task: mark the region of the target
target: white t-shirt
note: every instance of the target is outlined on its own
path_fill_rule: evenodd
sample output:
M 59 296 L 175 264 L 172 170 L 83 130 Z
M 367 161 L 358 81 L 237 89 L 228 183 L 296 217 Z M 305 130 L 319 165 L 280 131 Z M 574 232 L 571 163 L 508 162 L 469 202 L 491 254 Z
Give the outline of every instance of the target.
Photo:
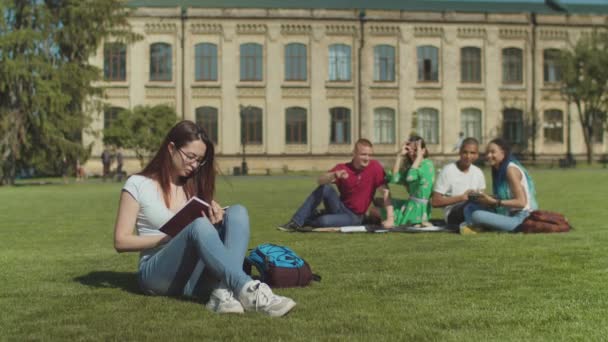
M 485 178 L 483 173 L 477 166 L 473 165 L 470 166 L 467 172 L 463 172 L 457 167 L 456 162 L 453 162 L 444 166 L 434 186 L 434 191 L 448 197 L 457 196 L 463 194 L 468 190 L 476 190 L 481 191 L 485 189 Z M 455 204 L 444 207 L 444 217 L 447 218 L 451 210 L 456 204 Z
M 157 182 L 147 177 L 139 175 L 133 175 L 128 178 L 123 187 L 123 191 L 128 192 L 139 204 L 139 210 L 136 221 L 137 235 L 166 235 L 158 230 L 165 223 L 175 214 L 167 208 L 164 202 L 159 186 Z M 156 252 L 161 248 L 157 247 L 156 248 L 148 249 L 141 252 L 141 260 L 143 260 Z

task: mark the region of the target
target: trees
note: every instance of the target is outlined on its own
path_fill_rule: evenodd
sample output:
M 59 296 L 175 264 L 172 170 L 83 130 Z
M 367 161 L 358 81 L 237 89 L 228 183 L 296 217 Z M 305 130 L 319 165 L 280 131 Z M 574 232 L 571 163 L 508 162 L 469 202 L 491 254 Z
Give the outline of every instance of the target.
M 85 103 L 101 93 L 93 84 L 101 78 L 100 70 L 89 64 L 89 58 L 96 50 L 102 39 L 108 37 L 119 40 L 132 41 L 139 37 L 131 33 L 127 20 L 127 13 L 122 0 L 0 0 L 0 160 L 2 181 L 13 183 L 17 169 L 33 166 L 42 173 L 55 173 L 60 169 L 63 156 L 71 163 L 87 154 L 88 147 L 83 146 L 81 139 L 82 130 L 88 127 L 89 119 L 84 111 Z
M 608 109 L 608 56 L 608 33 L 604 30 L 600 31 L 596 30 L 589 34 L 583 34 L 571 51 L 563 51 L 561 59 L 562 77 L 562 91 L 569 101 L 575 104 L 578 112 L 586 147 L 586 157 L 589 164 L 593 162 L 593 147 L 597 137 L 604 133 L 606 122 L 606 113 Z
M 157 105 L 155 106 L 137 106 L 132 110 L 126 109 L 118 113 L 117 118 L 110 127 L 104 130 L 104 144 L 113 145 L 121 148 L 132 149 L 135 153 L 143 169 L 146 157 L 155 152 L 159 147 L 166 134 L 177 121 L 177 115 L 174 109 L 167 105 Z

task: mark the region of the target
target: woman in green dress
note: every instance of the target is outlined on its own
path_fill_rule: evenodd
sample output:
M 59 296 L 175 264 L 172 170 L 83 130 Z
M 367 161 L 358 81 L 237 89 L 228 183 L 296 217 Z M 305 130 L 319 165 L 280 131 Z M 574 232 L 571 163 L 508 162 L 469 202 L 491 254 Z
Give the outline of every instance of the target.
M 432 162 L 427 158 L 428 152 L 426 149 L 424 140 L 419 136 L 412 136 L 408 141 L 404 142 L 401 149 L 397 155 L 392 171 L 388 173 L 387 178 L 388 183 L 403 184 L 410 195 L 408 199 L 391 199 L 392 206 L 387 206 L 386 210 L 381 209 L 383 222 L 383 226 L 421 225 L 426 226 L 430 225 L 429 221 L 432 209 L 429 203 L 435 178 L 435 170 Z M 406 163 L 402 169 L 403 158 Z

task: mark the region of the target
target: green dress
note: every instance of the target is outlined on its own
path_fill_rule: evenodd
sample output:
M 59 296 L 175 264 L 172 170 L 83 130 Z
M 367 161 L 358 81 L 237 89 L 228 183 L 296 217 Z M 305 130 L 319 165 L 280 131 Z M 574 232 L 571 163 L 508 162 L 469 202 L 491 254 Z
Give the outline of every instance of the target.
M 392 203 L 394 208 L 394 225 L 396 226 L 417 224 L 428 221 L 430 218 L 432 209 L 429 202 L 432 193 L 435 176 L 435 170 L 432 162 L 427 159 L 423 160 L 418 168 L 411 168 L 399 172 L 395 174 L 388 172 L 387 177 L 387 182 L 395 184 L 404 184 L 411 198 L 404 200 L 396 199 L 392 199 Z M 382 218 L 386 220 L 386 210 L 382 209 Z

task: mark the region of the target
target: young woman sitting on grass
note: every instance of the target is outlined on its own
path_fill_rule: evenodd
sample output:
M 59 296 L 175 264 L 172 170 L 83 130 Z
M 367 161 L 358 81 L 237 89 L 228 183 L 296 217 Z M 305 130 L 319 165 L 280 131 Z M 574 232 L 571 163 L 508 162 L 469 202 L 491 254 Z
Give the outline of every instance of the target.
M 181 121 L 169 131 L 156 155 L 140 173 L 132 176 L 127 180 L 122 190 L 115 227 L 114 240 L 115 249 L 119 252 L 141 251 L 138 273 L 140 288 L 147 294 L 156 295 L 205 297 L 211 291 L 206 307 L 215 313 L 241 313 L 245 311 L 257 311 L 273 316 L 283 316 L 297 304 L 293 300 L 274 294 L 266 284 L 253 280 L 243 272 L 242 266 L 249 240 L 249 221 L 246 209 L 240 205 L 231 205 L 225 212 L 214 199 L 216 170 L 214 158 L 214 146 L 204 130 L 191 121 Z M 158 230 L 194 195 L 211 204 L 208 215 L 195 220 L 173 238 Z
M 461 233 L 475 233 L 479 228 L 500 231 L 513 231 L 529 215 L 530 211 L 538 209 L 534 184 L 526 169 L 519 163 L 511 153 L 509 145 L 503 139 L 494 139 L 487 146 L 486 158 L 492 169 L 493 197 L 480 192 L 474 202 L 469 204 L 465 208 L 465 221 L 461 226 Z
M 388 173 L 387 177 L 388 183 L 403 184 L 409 193 L 409 198 L 404 200 L 392 199 L 389 205 L 384 209 L 380 209 L 384 226 L 421 225 L 430 225 L 429 221 L 432 207 L 428 204 L 432 192 L 435 175 L 435 170 L 432 162 L 427 158 L 428 154 L 424 140 L 418 136 L 412 136 L 409 140 L 403 143 L 402 148 L 397 155 L 392 171 Z M 405 167 L 402 168 L 403 159 L 405 159 Z

